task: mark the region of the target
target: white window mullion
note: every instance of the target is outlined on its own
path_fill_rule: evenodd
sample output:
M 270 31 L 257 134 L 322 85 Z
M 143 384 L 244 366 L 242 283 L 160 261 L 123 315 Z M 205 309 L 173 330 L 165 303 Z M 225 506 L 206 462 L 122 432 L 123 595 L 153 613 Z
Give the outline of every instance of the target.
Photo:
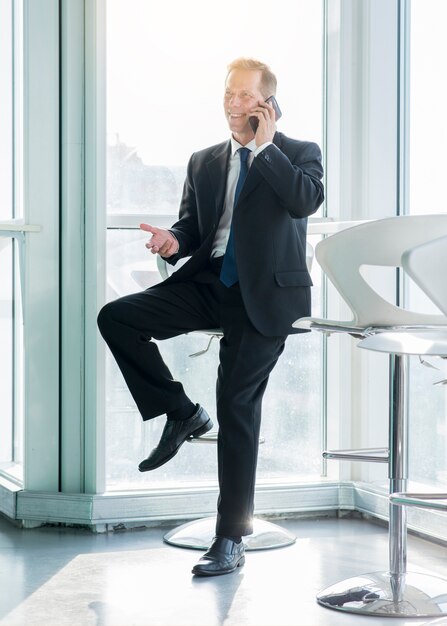
M 84 487 L 84 298 L 84 68 L 84 0 L 63 0 L 61 4 L 61 148 L 62 184 L 61 203 L 61 490 L 65 492 L 82 492 Z
M 25 277 L 23 311 L 24 315 L 24 347 L 25 351 L 24 374 L 24 487 L 28 490 L 58 491 L 59 485 L 59 226 L 59 23 L 58 0 L 23 1 L 23 87 L 24 107 L 23 112 L 24 166 L 24 212 L 26 221 L 42 225 L 41 231 L 27 234 L 25 262 Z
M 97 313 L 105 301 L 105 275 L 106 217 L 105 202 L 106 182 L 105 171 L 106 161 L 105 68 L 105 18 L 106 4 L 105 0 L 87 0 L 85 4 L 85 168 L 85 348 L 85 491 L 89 493 L 102 493 L 105 489 L 105 351 L 104 343 L 98 332 L 96 323 Z

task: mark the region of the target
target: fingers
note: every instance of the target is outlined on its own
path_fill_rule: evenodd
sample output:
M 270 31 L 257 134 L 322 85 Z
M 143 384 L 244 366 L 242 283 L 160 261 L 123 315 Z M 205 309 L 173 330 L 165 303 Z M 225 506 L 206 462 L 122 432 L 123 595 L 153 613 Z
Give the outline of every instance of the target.
M 255 136 L 257 146 L 264 144 L 264 143 L 273 141 L 273 138 L 276 131 L 276 126 L 275 113 L 273 108 L 269 103 L 263 102 L 259 102 L 257 107 L 250 112 L 250 114 L 258 118 L 259 122 Z
M 276 121 L 275 116 L 275 112 L 273 107 L 270 103 L 266 102 L 259 101 L 257 107 L 253 110 L 260 113 L 261 113 L 266 120 L 270 119 L 274 121 Z
M 275 125 L 276 121 L 275 116 L 275 112 L 273 108 L 269 103 L 263 102 L 259 102 L 259 106 L 250 111 L 250 115 L 256 116 L 260 123 L 264 123 L 268 125 Z
M 177 247 L 176 242 L 172 242 L 165 250 L 165 245 L 159 252 L 160 256 L 167 258 L 173 255 L 177 252 Z
M 144 223 L 141 223 L 139 226 L 141 230 L 146 231 L 144 232 L 149 232 L 153 234 L 156 234 L 161 231 L 157 228 L 152 226 L 152 225 Z
M 173 247 L 173 243 L 171 240 L 167 240 L 164 244 L 159 247 L 158 253 L 162 256 L 167 256 L 172 248 Z
M 173 255 L 177 252 L 177 246 L 175 241 L 166 241 L 162 246 L 158 247 L 159 246 L 153 246 L 150 251 L 154 254 L 158 253 L 161 257 L 167 258 Z
M 269 120 L 275 124 L 276 120 L 275 110 L 270 103 L 271 102 L 261 102 L 259 106 L 264 116 L 266 121 L 268 122 Z
M 159 254 L 162 256 L 167 257 L 171 256 L 177 252 L 178 245 L 176 240 L 168 230 L 160 228 L 154 227 L 148 224 L 140 224 L 141 229 L 152 234 L 151 238 L 149 240 L 145 245 L 146 248 L 150 250 L 152 254 Z
M 153 254 L 159 253 L 161 249 L 163 249 L 165 245 L 166 242 L 162 240 L 158 239 L 156 239 L 153 237 L 150 241 L 145 244 L 145 247 L 149 249 Z

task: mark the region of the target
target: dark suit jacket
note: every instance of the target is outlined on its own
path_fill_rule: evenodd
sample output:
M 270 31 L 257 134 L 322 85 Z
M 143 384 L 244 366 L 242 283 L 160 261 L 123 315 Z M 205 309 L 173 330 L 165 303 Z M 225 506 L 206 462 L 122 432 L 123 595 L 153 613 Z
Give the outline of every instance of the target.
M 324 195 L 321 179 L 323 174 L 320 149 L 315 143 L 293 140 L 280 133 L 275 133 L 274 142 L 254 158 L 233 214 L 235 248 L 241 293 L 248 316 L 259 332 L 267 336 L 282 335 L 299 332 L 290 325 L 299 318 L 310 315 L 310 287 L 312 283 L 306 265 L 306 237 L 307 217 L 316 211 L 323 201 Z M 178 220 L 170 229 L 179 241 L 179 252 L 166 261 L 175 264 L 180 257 L 191 256 L 189 260 L 166 280 L 173 282 L 188 279 L 207 265 L 224 203 L 228 163 L 231 147 L 230 140 L 193 154 L 189 162 Z

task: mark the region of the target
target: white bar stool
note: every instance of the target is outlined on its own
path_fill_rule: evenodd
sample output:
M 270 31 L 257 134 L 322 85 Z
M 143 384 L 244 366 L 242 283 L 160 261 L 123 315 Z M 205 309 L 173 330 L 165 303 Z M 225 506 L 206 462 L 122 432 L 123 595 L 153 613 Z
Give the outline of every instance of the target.
M 407 250 L 447 234 L 447 215 L 428 215 L 424 216 L 403 216 L 366 223 L 335 234 L 320 242 L 316 248 L 316 256 L 323 270 L 352 310 L 353 319 L 348 321 L 306 318 L 297 321 L 294 326 L 330 333 L 335 332 L 347 333 L 356 338 L 373 337 L 386 330 L 438 329 L 447 326 L 447 317 L 443 315 L 425 315 L 400 308 L 382 298 L 364 279 L 360 270 L 363 265 L 401 267 L 402 254 Z M 390 501 L 389 510 L 389 571 L 368 573 L 344 580 L 320 592 L 317 596 L 318 603 L 325 607 L 340 611 L 372 616 L 417 617 L 429 617 L 447 614 L 447 601 L 445 581 L 437 577 L 406 572 L 406 520 L 404 508 Z M 408 458 L 407 356 L 391 352 L 390 356 L 389 421 L 388 448 L 375 450 L 327 451 L 323 454 L 326 458 L 355 460 L 387 463 L 389 470 L 389 493 L 404 492 L 408 475 Z
M 447 316 L 447 288 L 445 282 L 445 269 L 447 262 L 447 237 L 442 237 L 416 247 L 405 252 L 402 257 L 402 265 L 404 269 L 425 293 L 439 308 Z M 401 330 L 380 333 L 366 338 L 359 343 L 359 348 L 402 355 L 435 356 L 447 358 L 447 328 L 442 329 L 421 329 L 411 331 Z M 390 501 L 394 506 L 423 508 L 447 511 L 447 493 L 424 493 L 394 492 L 389 496 Z M 437 613 L 447 613 L 447 580 L 444 580 L 443 592 L 438 596 L 437 603 L 443 609 Z M 443 618 L 429 623 L 438 626 L 447 626 L 447 618 Z M 435 384 L 447 384 L 446 379 Z M 435 589 L 439 590 L 437 580 Z

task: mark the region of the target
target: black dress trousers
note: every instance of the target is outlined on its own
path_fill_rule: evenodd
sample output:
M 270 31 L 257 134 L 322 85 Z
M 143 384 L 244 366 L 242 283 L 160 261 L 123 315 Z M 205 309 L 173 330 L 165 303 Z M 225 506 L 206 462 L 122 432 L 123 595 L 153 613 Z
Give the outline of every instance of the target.
M 286 336 L 263 336 L 254 328 L 247 316 L 238 284 L 227 289 L 219 280 L 221 260 L 217 260 L 188 281 L 156 285 L 145 291 L 123 297 L 104 306 L 98 317 L 99 328 L 120 368 L 144 421 L 182 407 L 188 400 L 181 383 L 175 380 L 164 362 L 157 346 L 151 339 L 163 340 L 195 330 L 221 327 L 224 335 L 220 342 L 219 362 L 216 392 L 217 397 L 218 443 L 218 476 L 220 490 L 216 533 L 229 536 L 247 535 L 252 533 L 252 522 L 257 459 L 260 429 L 262 398 L 271 372 L 284 348 Z M 200 398 L 192 398 L 191 401 L 200 403 Z

